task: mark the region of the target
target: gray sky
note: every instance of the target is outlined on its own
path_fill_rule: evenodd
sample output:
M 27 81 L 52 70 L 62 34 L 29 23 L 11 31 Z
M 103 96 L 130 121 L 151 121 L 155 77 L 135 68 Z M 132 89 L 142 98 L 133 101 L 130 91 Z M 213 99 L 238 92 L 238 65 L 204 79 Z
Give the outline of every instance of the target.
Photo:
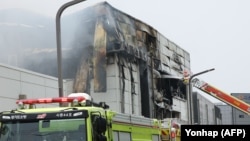
M 174 42 L 189 53 L 191 57 L 191 69 L 193 74 L 212 68 L 216 69 L 213 71 L 199 76 L 197 77 L 228 93 L 250 93 L 250 63 L 247 62 L 250 60 L 250 7 L 250 0 L 151 0 L 107 0 L 107 2 L 116 8 L 150 25 L 161 33 L 167 38 Z M 69 0 L 0 0 L 0 9 L 14 7 L 19 8 L 23 8 L 41 13 L 46 15 L 55 16 L 56 12 L 63 2 L 67 2 Z M 73 11 L 76 9 L 81 9 L 89 3 L 84 2 L 69 8 L 65 12 L 65 13 Z M 92 0 L 89 2 L 94 3 L 101 2 L 101 0 Z M 213 102 L 218 102 L 216 99 L 210 98 Z

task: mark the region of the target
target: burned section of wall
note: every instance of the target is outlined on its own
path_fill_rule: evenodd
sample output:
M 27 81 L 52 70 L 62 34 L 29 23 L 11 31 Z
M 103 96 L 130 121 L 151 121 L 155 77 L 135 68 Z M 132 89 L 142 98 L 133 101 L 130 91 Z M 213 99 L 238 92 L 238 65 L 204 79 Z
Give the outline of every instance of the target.
M 93 69 L 94 87 L 94 92 L 106 92 L 106 54 L 106 41 L 107 35 L 105 29 L 103 28 L 103 24 L 99 19 L 96 24 L 96 28 L 95 32 L 94 41 L 93 65 Z
M 160 62 L 159 71 L 160 71 L 164 74 L 167 74 L 175 76 L 183 77 L 183 71 L 185 70 L 189 70 L 190 73 L 190 55 L 187 51 L 183 49 L 173 42 L 164 37 L 162 34 L 158 33 L 157 43 L 160 48 Z
M 78 48 L 83 48 L 80 62 L 77 66 L 77 72 L 76 70 L 75 80 L 73 88 L 75 92 L 84 92 L 91 93 L 91 83 L 93 79 L 93 91 L 98 93 L 99 92 L 107 92 L 107 78 L 106 74 L 107 62 L 107 55 L 106 53 L 108 49 L 112 42 L 117 42 L 117 36 L 114 31 L 114 24 L 112 20 L 109 15 L 110 15 L 109 11 L 106 6 L 101 4 L 87 9 L 81 13 L 87 13 L 87 15 L 84 14 L 84 16 L 81 23 L 82 23 L 81 28 L 76 32 L 80 32 L 81 38 L 77 37 L 79 39 L 74 42 L 80 47 Z M 79 44 L 79 42 L 82 43 L 83 44 Z
M 140 83 L 142 114 L 147 117 L 155 117 L 159 114 L 163 115 L 163 117 L 168 117 L 172 104 L 172 98 L 175 96 L 185 99 L 186 88 L 182 83 L 177 80 L 161 79 L 157 79 L 157 81 L 154 81 L 153 72 L 154 70 L 158 71 L 161 75 L 167 74 L 168 75 L 178 76 L 182 76 L 183 70 L 186 69 L 190 69 L 190 61 L 188 52 L 187 52 L 174 43 L 170 41 L 159 33 L 154 29 L 148 25 L 130 16 L 112 8 L 109 8 L 110 12 L 112 16 L 115 20 L 111 23 L 115 23 L 115 27 L 112 32 L 110 30 L 106 33 L 109 35 L 113 35 L 113 37 L 108 39 L 114 39 L 112 40 L 108 40 L 107 44 L 107 54 L 118 54 L 120 57 L 129 58 L 128 60 L 136 60 L 140 71 Z M 157 113 L 159 107 L 155 103 L 157 97 L 154 96 L 159 93 L 162 95 L 166 106 L 163 107 L 165 113 Z M 157 87 L 155 83 L 159 83 L 163 84 Z M 106 17 L 107 20 L 111 17 Z M 106 27 L 107 29 L 111 29 L 111 28 Z
M 139 70 L 140 74 L 139 76 L 131 76 L 130 83 L 132 89 L 130 92 L 132 93 L 131 102 L 133 105 L 135 99 L 133 99 L 134 92 L 133 88 L 135 84 L 132 78 L 135 77 L 139 77 L 140 83 L 139 82 L 140 87 L 141 101 L 136 101 L 141 103 L 141 107 L 142 107 L 141 111 L 144 116 L 148 117 L 152 117 L 153 115 L 154 106 L 152 101 L 153 95 L 153 82 L 152 71 L 158 68 L 160 60 L 159 55 L 159 49 L 156 43 L 157 39 L 157 32 L 153 28 L 138 20 L 130 16 L 119 11 L 109 7 L 111 15 L 114 19 L 115 27 L 117 27 L 112 30 L 107 30 L 107 58 L 109 55 L 116 54 L 120 57 L 118 57 L 119 66 L 120 70 L 121 88 L 126 87 L 126 83 L 124 83 L 125 79 L 122 74 L 124 66 L 121 64 L 121 60 L 125 60 L 127 65 L 133 62 L 137 65 Z M 122 88 L 121 95 L 121 103 L 125 102 L 124 101 L 124 97 L 126 97 L 125 93 Z M 105 28 L 110 29 L 107 24 Z M 107 16 L 106 19 L 112 19 Z M 121 108 L 123 109 L 123 105 Z M 133 107 L 132 112 L 133 114 Z

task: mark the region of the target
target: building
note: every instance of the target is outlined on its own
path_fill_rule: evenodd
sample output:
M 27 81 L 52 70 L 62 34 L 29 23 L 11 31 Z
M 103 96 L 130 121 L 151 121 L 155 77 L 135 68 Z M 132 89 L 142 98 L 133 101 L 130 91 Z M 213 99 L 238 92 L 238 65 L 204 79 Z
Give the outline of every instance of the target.
M 245 125 L 250 123 L 250 116 L 244 112 L 238 109 L 233 107 L 233 106 L 223 103 L 218 103 L 215 105 L 219 108 L 220 108 L 222 115 L 222 124 L 227 125 Z M 250 102 L 250 93 L 231 93 L 231 95 L 249 104 Z
M 221 124 L 224 125 L 232 125 L 233 123 L 233 119 L 232 106 L 230 105 L 228 105 L 224 103 L 216 103 L 216 108 L 217 106 L 220 110 L 222 118 L 221 119 Z
M 235 108 L 232 108 L 232 123 L 235 125 L 246 125 L 250 123 L 250 116 L 247 114 Z M 250 104 L 250 93 L 231 93 L 232 96 L 234 96 L 239 99 L 249 104 Z
M 193 118 L 194 124 L 212 125 L 213 124 L 221 124 L 221 122 L 222 118 L 220 109 L 216 107 L 214 103 L 209 100 L 205 97 L 201 95 L 201 94 L 197 92 L 193 92 Z
M 35 98 L 54 97 L 58 97 L 58 79 L 54 77 L 49 76 L 22 69 L 11 66 L 0 64 L 0 82 L 1 86 L 0 101 L 1 104 L 0 111 L 12 110 L 17 108 L 16 100 L 18 99 Z M 47 105 L 37 105 L 40 106 L 49 106 Z M 67 87 L 66 86 L 65 91 L 67 91 Z

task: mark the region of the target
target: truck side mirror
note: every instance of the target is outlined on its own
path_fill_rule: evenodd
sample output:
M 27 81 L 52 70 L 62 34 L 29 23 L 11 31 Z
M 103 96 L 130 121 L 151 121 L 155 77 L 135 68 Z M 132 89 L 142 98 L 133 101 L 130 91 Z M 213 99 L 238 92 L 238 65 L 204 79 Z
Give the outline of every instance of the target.
M 107 122 L 105 118 L 99 117 L 95 120 L 95 128 L 97 132 L 97 133 L 101 135 L 101 134 L 106 132 L 107 126 Z

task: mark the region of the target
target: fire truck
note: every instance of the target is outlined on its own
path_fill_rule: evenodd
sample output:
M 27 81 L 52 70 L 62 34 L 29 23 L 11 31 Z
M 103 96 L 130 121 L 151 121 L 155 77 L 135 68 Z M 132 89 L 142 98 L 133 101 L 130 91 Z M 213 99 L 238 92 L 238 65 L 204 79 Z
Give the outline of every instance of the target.
M 17 100 L 16 103 L 19 107 L 14 110 L 1 112 L 0 117 L 1 128 L 0 133 L 0 141 L 42 141 L 133 141 L 161 141 L 161 124 L 159 120 L 145 117 L 115 112 L 109 109 L 109 106 L 103 102 L 97 103 L 93 102 L 88 94 L 84 93 L 73 93 L 65 97 L 45 98 Z M 59 102 L 62 106 L 43 108 L 36 108 L 36 104 L 54 104 Z
M 161 121 L 161 140 L 164 141 L 180 141 L 181 139 L 181 124 L 174 118 L 166 118 Z
M 210 95 L 211 96 L 215 97 L 217 99 L 221 100 L 221 101 L 226 103 L 249 115 L 250 113 L 250 105 L 247 103 L 227 93 L 226 93 L 219 89 L 204 81 L 197 78 L 194 78 L 192 82 L 194 87 L 195 87 L 204 92 Z

